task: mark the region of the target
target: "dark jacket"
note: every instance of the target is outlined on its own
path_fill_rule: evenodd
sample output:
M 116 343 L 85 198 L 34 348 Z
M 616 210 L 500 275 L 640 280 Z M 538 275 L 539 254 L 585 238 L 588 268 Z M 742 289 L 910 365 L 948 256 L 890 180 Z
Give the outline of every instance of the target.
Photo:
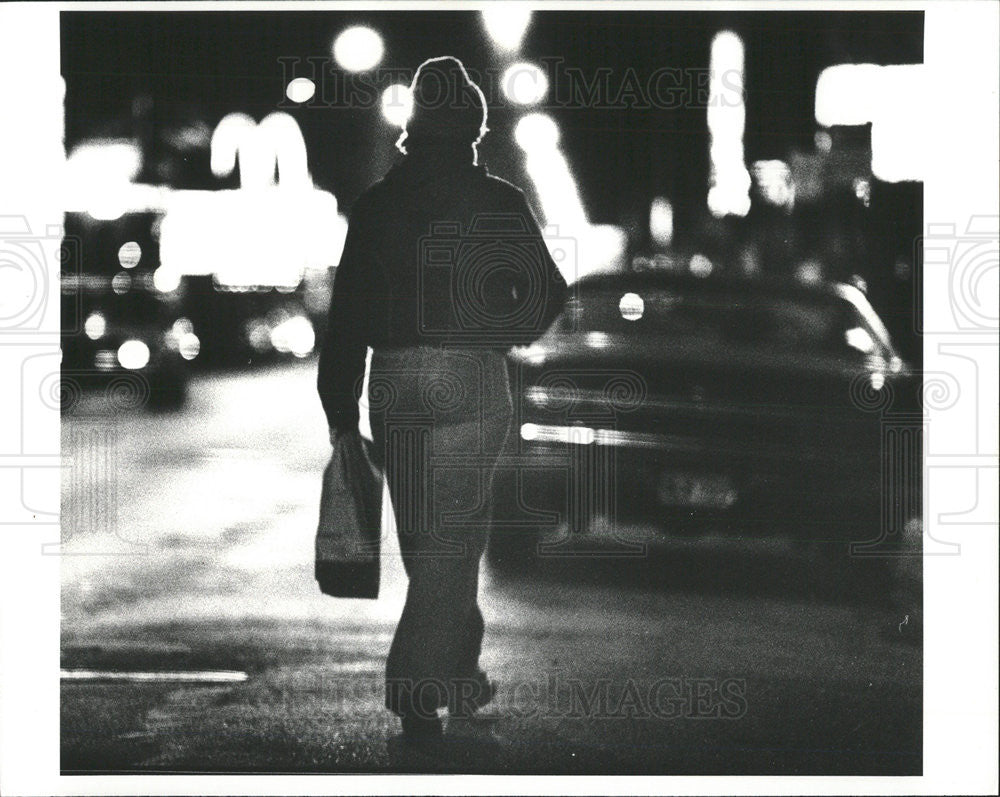
M 543 243 L 540 230 L 521 190 L 472 163 L 471 147 L 462 152 L 434 150 L 412 152 L 358 198 L 352 211 L 345 246 L 335 279 L 328 324 L 319 360 L 318 389 L 329 424 L 336 429 L 356 426 L 366 350 L 429 346 L 504 349 L 531 342 L 543 332 L 563 305 L 567 286 Z

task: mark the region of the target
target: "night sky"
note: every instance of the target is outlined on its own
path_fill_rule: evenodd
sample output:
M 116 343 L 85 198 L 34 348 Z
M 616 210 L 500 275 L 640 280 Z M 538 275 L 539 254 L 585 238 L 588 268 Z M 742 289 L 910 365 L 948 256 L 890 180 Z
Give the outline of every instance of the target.
M 707 70 L 711 37 L 725 27 L 740 33 L 746 48 L 747 160 L 786 156 L 790 148 L 813 146 L 813 94 L 818 73 L 827 65 L 846 62 L 921 63 L 924 20 L 921 13 L 749 13 L 535 12 L 518 57 L 536 62 L 548 59 L 557 78 L 549 97 L 568 97 L 573 85 L 557 76 L 575 69 L 587 77 L 609 69 L 610 100 L 632 79 L 642 88 L 658 68 L 687 69 L 690 89 L 678 108 L 644 107 L 644 96 L 626 93 L 598 108 L 567 101 L 546 109 L 561 124 L 563 148 L 575 172 L 591 221 L 622 224 L 647 212 L 650 197 L 663 193 L 674 199 L 679 227 L 703 214 L 708 165 L 704 102 L 697 101 L 698 72 Z M 157 135 L 170 126 L 202 119 L 210 129 L 227 113 L 239 110 L 259 119 L 280 106 L 289 73 L 278 58 L 301 58 L 294 75 L 316 76 L 307 58 L 328 58 L 327 92 L 336 93 L 339 72 L 329 57 L 332 38 L 350 24 L 369 24 L 386 40 L 382 68 L 413 70 L 426 57 L 451 53 L 476 73 L 499 67 L 477 12 L 347 12 L 223 12 L 169 13 L 63 12 L 62 17 L 62 71 L 67 83 L 67 146 L 92 135 Z M 397 131 L 383 121 L 377 104 L 370 108 L 318 107 L 286 107 L 303 129 L 315 184 L 334 192 L 345 207 L 390 165 Z M 520 153 L 510 142 L 512 125 L 523 110 L 506 106 L 499 97 L 490 110 L 490 132 L 481 148 L 481 158 L 494 172 L 526 186 Z M 196 155 L 187 174 L 169 180 L 190 187 L 220 187 Z M 141 177 L 156 182 L 155 173 Z

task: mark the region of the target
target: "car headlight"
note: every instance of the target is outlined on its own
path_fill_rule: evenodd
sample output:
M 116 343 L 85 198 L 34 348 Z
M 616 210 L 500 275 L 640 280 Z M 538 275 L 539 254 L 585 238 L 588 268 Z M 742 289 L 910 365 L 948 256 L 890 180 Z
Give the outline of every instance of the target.
M 315 340 L 314 330 L 309 319 L 303 316 L 293 316 L 274 326 L 270 333 L 271 344 L 279 353 L 290 353 L 299 358 L 305 357 L 313 351 Z
M 117 356 L 119 362 L 121 366 L 127 369 L 134 370 L 142 369 L 148 364 L 150 357 L 150 351 L 147 345 L 141 340 L 126 340 L 118 349 Z
M 176 351 L 186 360 L 192 360 L 197 357 L 200 352 L 200 340 L 193 330 L 193 323 L 185 317 L 181 317 L 174 322 L 170 329 L 164 333 L 163 338 L 165 344 L 171 351 Z
M 520 347 L 516 349 L 517 355 L 529 364 L 533 366 L 539 366 L 545 363 L 547 355 L 547 349 L 540 345 L 536 344 L 532 344 L 526 347 Z

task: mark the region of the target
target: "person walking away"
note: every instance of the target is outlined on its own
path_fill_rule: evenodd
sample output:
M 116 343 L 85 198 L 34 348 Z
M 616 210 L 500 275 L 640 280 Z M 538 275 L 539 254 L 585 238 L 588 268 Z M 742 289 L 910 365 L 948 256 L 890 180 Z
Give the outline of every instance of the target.
M 375 450 L 388 483 L 408 585 L 405 605 L 387 657 L 385 705 L 401 718 L 404 735 L 411 740 L 441 736 L 440 709 L 447 708 L 452 716 L 469 714 L 492 700 L 496 686 L 478 665 L 485 624 L 478 604 L 478 574 L 492 513 L 493 480 L 513 413 L 504 352 L 514 345 L 525 345 L 539 336 L 562 308 L 567 286 L 546 248 L 539 227 L 520 189 L 488 173 L 478 162 L 477 146 L 488 129 L 485 99 L 458 59 L 441 56 L 421 63 L 412 81 L 413 112 L 397 145 L 404 157 L 358 199 L 352 211 L 344 251 L 336 274 L 327 330 L 319 359 L 318 389 L 331 432 L 357 429 L 367 346 L 373 350 L 367 399 Z

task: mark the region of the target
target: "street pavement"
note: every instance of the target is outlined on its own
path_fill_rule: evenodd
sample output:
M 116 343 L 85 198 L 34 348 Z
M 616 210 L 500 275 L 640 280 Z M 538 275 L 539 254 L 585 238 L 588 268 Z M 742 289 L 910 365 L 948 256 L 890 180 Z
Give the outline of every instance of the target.
M 444 742 L 427 748 L 404 744 L 395 718 L 382 708 L 382 669 L 406 587 L 388 514 L 378 601 L 332 599 L 320 594 L 313 579 L 313 546 L 322 470 L 330 447 L 314 387 L 315 362 L 305 361 L 254 372 L 213 374 L 195 378 L 187 407 L 172 414 L 110 409 L 100 395 L 88 395 L 63 419 L 63 454 L 72 463 L 63 480 L 62 668 L 77 673 L 238 672 L 247 678 L 230 682 L 62 680 L 62 765 L 64 772 L 411 772 L 762 774 L 917 774 L 921 772 L 922 680 L 918 590 L 827 572 L 814 557 L 779 545 L 680 539 L 640 559 L 557 562 L 530 574 L 499 574 L 485 567 L 480 592 L 487 627 L 482 664 L 501 685 L 496 702 L 478 720 L 450 722 Z

